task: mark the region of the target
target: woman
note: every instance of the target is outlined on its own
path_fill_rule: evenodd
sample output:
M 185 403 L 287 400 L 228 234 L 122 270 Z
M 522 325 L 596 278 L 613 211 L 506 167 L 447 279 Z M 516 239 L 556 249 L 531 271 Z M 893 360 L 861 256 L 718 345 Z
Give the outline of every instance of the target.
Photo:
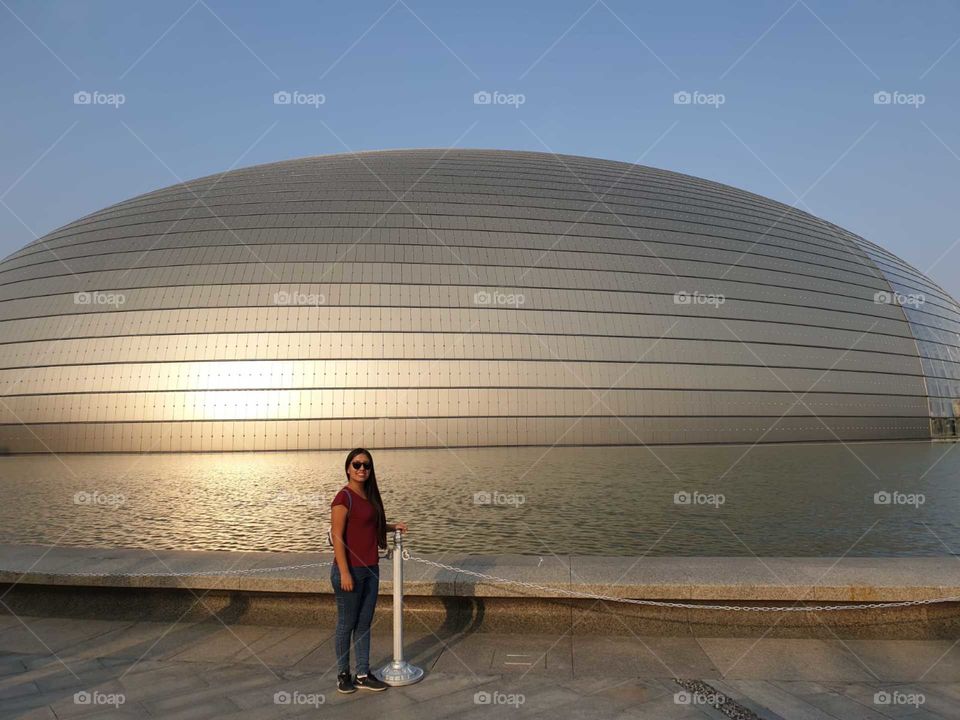
M 335 638 L 335 647 L 338 665 L 338 692 L 353 693 L 357 687 L 380 692 L 388 687 L 369 672 L 370 628 L 378 594 L 379 582 L 378 548 L 387 549 L 386 533 L 398 530 L 405 533 L 408 527 L 401 521 L 391 525 L 387 521 L 378 487 L 371 453 L 363 448 L 351 450 L 346 459 L 345 468 L 348 484 L 337 493 L 331 505 L 331 522 L 335 561 L 331 571 L 331 582 L 334 589 L 338 613 Z M 356 680 L 351 679 L 349 655 L 352 633 L 357 665 Z

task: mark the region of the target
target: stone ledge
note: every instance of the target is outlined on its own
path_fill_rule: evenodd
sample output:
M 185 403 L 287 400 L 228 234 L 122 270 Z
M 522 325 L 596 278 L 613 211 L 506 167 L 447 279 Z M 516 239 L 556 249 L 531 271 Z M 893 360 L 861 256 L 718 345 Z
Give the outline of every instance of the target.
M 960 596 L 960 561 L 950 557 L 874 558 L 638 557 L 547 556 L 436 554 L 422 557 L 468 570 L 538 584 L 557 589 L 628 598 L 736 602 L 890 602 Z M 247 575 L 218 575 L 223 569 L 242 570 L 332 561 L 331 553 L 298 553 L 147 550 L 0 544 L 0 583 L 85 587 L 180 588 L 287 593 L 332 594 L 328 566 Z M 406 560 L 404 567 L 404 596 L 499 598 L 521 597 L 566 598 L 564 593 L 499 583 Z M 392 593 L 392 561 L 381 560 L 381 594 Z M 153 577 L 150 572 L 197 573 L 178 577 Z

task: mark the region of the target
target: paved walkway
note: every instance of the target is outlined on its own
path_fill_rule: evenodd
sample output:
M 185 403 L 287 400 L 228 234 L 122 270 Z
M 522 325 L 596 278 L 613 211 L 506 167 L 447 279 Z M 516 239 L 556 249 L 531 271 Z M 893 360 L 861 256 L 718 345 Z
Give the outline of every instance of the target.
M 668 637 L 470 634 L 440 638 L 410 626 L 406 644 L 409 659 L 428 670 L 422 683 L 377 694 L 362 691 L 347 696 L 336 694 L 330 629 L 224 624 L 215 619 L 191 624 L 0 616 L 0 718 L 252 718 L 319 717 L 415 719 L 528 717 L 551 718 L 754 718 L 796 720 L 859 720 L 960 718 L 960 643 L 945 641 L 805 640 Z M 388 660 L 392 645 L 389 635 L 374 634 L 372 654 L 375 668 Z

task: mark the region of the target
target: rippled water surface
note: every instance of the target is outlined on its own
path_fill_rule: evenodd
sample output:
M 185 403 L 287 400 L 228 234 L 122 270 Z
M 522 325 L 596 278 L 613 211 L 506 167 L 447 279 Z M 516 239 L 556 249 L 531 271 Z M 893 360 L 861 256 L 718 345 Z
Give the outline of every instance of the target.
M 880 443 L 874 444 L 627 448 L 547 448 L 424 450 L 382 450 L 374 453 L 380 486 L 389 518 L 408 522 L 410 548 L 420 552 L 633 555 L 765 555 L 818 556 L 947 555 L 960 553 L 960 457 L 956 444 Z M 18 456 L 0 457 L 0 542 L 35 542 L 67 545 L 232 550 L 325 550 L 330 498 L 342 484 L 344 452 L 300 453 Z M 676 493 L 687 493 L 702 503 L 677 503 Z M 892 493 L 889 505 L 874 501 L 877 492 Z

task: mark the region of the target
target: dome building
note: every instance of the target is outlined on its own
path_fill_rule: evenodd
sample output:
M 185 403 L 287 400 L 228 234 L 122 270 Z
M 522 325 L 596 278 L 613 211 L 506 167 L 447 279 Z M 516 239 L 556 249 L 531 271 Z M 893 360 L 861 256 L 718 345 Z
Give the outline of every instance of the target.
M 960 402 L 960 307 L 943 289 L 893 254 L 835 225 L 761 196 L 679 173 L 599 159 L 496 150 L 402 150 L 304 158 L 235 170 L 161 189 L 92 213 L 29 244 L 0 263 L 0 445 L 9 452 L 216 451 L 398 447 L 796 442 L 956 437 Z

